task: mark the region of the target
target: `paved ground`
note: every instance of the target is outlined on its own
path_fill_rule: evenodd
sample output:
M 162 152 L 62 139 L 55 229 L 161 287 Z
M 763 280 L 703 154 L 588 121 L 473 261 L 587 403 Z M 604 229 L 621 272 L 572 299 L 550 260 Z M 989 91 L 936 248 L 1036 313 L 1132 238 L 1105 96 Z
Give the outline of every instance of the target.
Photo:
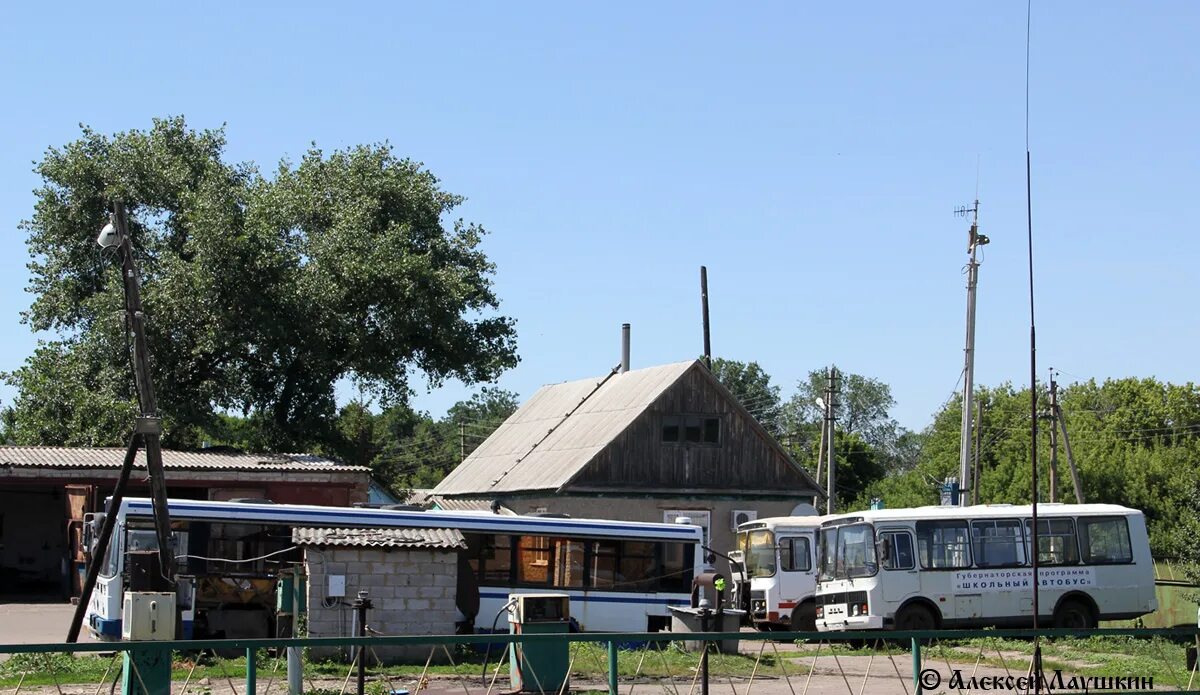
M 39 603 L 14 603 L 0 602 L 0 644 L 60 643 L 64 641 L 75 607 L 69 603 L 59 601 Z M 81 630 L 80 641 L 89 641 L 86 628 Z

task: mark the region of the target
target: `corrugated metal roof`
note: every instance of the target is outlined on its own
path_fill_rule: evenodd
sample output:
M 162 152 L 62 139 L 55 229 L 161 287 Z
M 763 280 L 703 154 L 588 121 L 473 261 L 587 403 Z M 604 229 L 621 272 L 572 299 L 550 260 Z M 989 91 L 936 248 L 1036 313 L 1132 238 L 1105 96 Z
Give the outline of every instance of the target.
M 394 548 L 429 548 L 462 549 L 466 548 L 466 543 L 462 533 L 455 529 L 439 528 L 379 528 L 369 529 L 347 528 L 295 528 L 293 532 L 293 542 L 299 545 L 353 547 Z
M 469 511 L 492 512 L 493 499 L 472 499 L 448 498 L 434 495 L 430 495 L 426 500 L 437 509 L 448 511 Z M 497 513 L 501 515 L 516 516 L 517 514 L 513 509 L 500 504 Z
M 198 470 L 335 472 L 369 472 L 367 467 L 343 465 L 334 460 L 311 454 L 286 453 L 282 454 L 255 454 L 224 451 L 185 451 L 163 450 L 163 463 L 167 469 Z M 115 447 L 86 448 L 26 446 L 0 446 L 0 467 L 79 469 L 120 469 L 126 449 Z M 145 468 L 145 451 L 139 450 L 134 466 Z
M 470 455 L 433 489 L 435 494 L 498 493 L 515 491 L 556 489 L 567 482 L 697 362 L 693 360 L 542 387 Z

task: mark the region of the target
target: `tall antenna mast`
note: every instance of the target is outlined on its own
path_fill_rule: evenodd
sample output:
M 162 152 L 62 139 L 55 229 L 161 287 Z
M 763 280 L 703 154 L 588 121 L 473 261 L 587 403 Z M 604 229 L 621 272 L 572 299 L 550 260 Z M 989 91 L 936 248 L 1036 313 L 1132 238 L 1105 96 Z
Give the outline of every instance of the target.
M 961 483 L 959 498 L 959 505 L 965 506 L 969 503 L 970 493 L 974 485 L 972 460 L 973 392 L 976 304 L 979 264 L 977 258 L 978 248 L 989 243 L 989 238 L 978 233 L 978 218 L 979 202 L 977 198 L 971 208 L 961 207 L 955 211 L 957 216 L 971 218 L 968 245 L 969 261 L 967 267 L 967 299 L 966 336 L 964 354 L 964 369 L 960 450 L 960 466 L 959 479 Z

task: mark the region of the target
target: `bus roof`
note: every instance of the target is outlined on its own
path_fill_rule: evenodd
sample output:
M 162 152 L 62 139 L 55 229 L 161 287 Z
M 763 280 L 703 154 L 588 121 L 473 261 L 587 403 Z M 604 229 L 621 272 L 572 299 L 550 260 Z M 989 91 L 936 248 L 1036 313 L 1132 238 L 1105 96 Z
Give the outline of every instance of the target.
M 782 528 L 794 528 L 809 529 L 819 527 L 823 521 L 830 517 L 814 515 L 802 516 L 767 517 L 745 522 L 738 526 L 737 531 L 741 532 L 764 529 L 771 530 Z
M 472 512 L 435 510 L 423 511 L 262 503 L 202 501 L 173 499 L 168 501 L 168 512 L 173 519 L 231 521 L 310 527 L 373 528 L 451 528 L 466 532 L 491 533 L 525 533 L 535 535 L 634 538 L 688 542 L 703 542 L 703 529 L 695 525 L 589 519 L 487 514 Z M 154 511 L 149 498 L 126 498 L 121 506 L 128 516 L 152 517 Z
M 823 517 L 825 524 L 835 525 L 853 520 L 859 520 L 875 522 L 884 521 L 939 519 L 970 519 L 1016 517 L 1032 517 L 1032 505 L 985 504 L 962 507 L 952 506 L 927 506 L 923 507 L 871 510 Z M 1103 515 L 1142 515 L 1141 511 L 1119 505 L 1107 504 L 1038 503 L 1039 518 L 1047 517 Z

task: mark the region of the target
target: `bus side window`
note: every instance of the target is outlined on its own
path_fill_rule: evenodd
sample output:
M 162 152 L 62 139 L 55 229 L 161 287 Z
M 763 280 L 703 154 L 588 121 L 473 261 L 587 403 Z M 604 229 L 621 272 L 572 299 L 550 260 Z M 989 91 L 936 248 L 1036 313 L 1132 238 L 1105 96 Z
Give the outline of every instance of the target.
M 971 563 L 969 544 L 968 523 L 964 520 L 921 520 L 916 522 L 916 530 L 921 548 L 922 558 L 922 567 L 926 569 L 957 569 L 969 567 Z
M 1082 517 L 1078 519 L 1079 538 L 1083 553 L 1083 562 L 1090 564 L 1116 564 L 1132 562 L 1133 558 L 1127 522 L 1124 517 L 1106 517 L 1092 518 Z
M 1078 564 L 1079 558 L 1073 518 L 1038 518 L 1038 565 L 1053 565 Z M 1027 536 L 1025 542 L 1027 552 L 1031 543 L 1032 531 L 1032 521 L 1026 518 L 1025 523 Z
M 911 535 L 906 532 L 885 532 L 881 534 L 882 541 L 889 548 L 889 552 L 883 564 L 885 570 L 910 570 L 914 568 L 914 555 Z

